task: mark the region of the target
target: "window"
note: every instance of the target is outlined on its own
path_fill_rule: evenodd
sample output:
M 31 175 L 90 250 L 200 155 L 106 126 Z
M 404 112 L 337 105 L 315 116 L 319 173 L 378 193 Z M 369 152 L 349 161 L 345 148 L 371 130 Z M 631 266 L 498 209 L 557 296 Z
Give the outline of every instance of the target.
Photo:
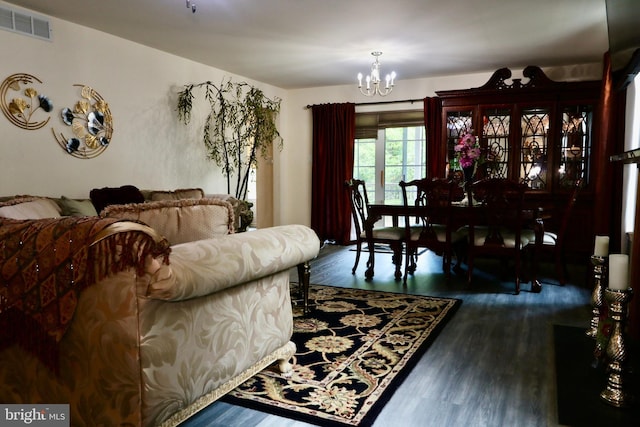
M 402 194 L 398 183 L 403 180 L 408 181 L 426 176 L 426 139 L 422 111 L 407 111 L 403 112 L 373 113 L 361 113 L 356 116 L 356 133 L 353 177 L 366 181 L 367 193 L 370 203 L 402 204 Z
M 367 185 L 367 191 L 370 202 L 384 202 L 390 204 L 403 204 L 399 182 L 403 180 L 408 181 L 424 177 L 426 173 L 426 152 L 424 127 L 414 127 L 390 128 L 380 130 L 378 138 L 355 139 L 354 168 L 354 178 L 364 180 Z
M 391 128 L 385 129 L 384 183 L 384 189 L 383 200 L 387 203 L 403 203 L 401 190 L 398 184 L 401 181 L 409 181 L 422 178 L 426 176 L 426 156 L 425 131 L 424 126 L 417 126 L 415 127 Z

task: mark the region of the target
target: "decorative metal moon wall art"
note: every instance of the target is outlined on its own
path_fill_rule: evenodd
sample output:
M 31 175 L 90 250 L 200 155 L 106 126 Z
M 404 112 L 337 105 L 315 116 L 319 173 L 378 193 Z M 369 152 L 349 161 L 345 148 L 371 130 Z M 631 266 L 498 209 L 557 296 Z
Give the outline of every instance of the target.
M 102 97 L 95 90 L 88 86 L 76 84 L 75 87 L 81 87 L 81 100 L 77 101 L 73 108 L 64 108 L 61 112 L 61 117 L 64 124 L 70 127 L 73 135 L 69 137 L 62 133 L 57 134 L 52 127 L 53 134 L 61 148 L 74 157 L 84 159 L 88 159 L 96 157 L 104 152 L 110 143 L 113 131 L 113 119 L 108 105 Z
M 18 73 L 10 76 L 5 79 L 0 87 L 0 106 L 4 114 L 11 123 L 23 129 L 30 130 L 40 129 L 49 122 L 50 116 L 46 120 L 36 121 L 33 115 L 40 109 L 47 113 L 51 112 L 53 108 L 53 104 L 47 96 L 41 94 L 31 85 L 35 83 L 43 83 L 37 78 L 29 74 L 22 73 Z M 22 85 L 26 86 L 21 93 Z

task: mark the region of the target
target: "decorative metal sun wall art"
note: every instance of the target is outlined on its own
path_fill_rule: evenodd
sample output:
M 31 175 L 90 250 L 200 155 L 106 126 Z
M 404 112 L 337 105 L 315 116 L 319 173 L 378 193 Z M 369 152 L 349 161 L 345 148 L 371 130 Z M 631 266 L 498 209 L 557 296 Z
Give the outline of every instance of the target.
M 74 87 L 81 87 L 81 99 L 71 108 L 65 108 L 61 110 L 61 116 L 63 123 L 71 128 L 73 136 L 68 137 L 63 133 L 58 133 L 52 128 L 53 135 L 60 146 L 69 154 L 77 158 L 88 159 L 98 156 L 109 146 L 113 131 L 113 119 L 108 105 L 100 95 L 90 87 L 75 83 Z M 47 96 L 39 93 L 33 86 L 43 82 L 36 77 L 25 73 L 16 73 L 6 78 L 0 86 L 0 108 L 8 120 L 16 126 L 28 130 L 38 130 L 49 123 L 50 115 L 46 119 L 38 120 L 37 112 L 51 113 L 53 109 L 53 103 Z
M 64 124 L 70 127 L 73 135 L 69 137 L 62 133 L 57 134 L 53 128 L 52 131 L 59 145 L 69 154 L 77 158 L 88 159 L 96 157 L 104 152 L 110 143 L 113 130 L 113 119 L 108 105 L 102 97 L 92 88 L 84 85 L 76 84 L 75 87 L 81 87 L 81 100 L 77 101 L 73 108 L 64 108 L 61 112 L 61 117 Z
M 23 129 L 30 130 L 35 130 L 43 127 L 49 122 L 50 116 L 43 120 L 38 121 L 36 113 L 41 110 L 47 113 L 51 112 L 53 108 L 53 104 L 47 96 L 40 94 L 32 85 L 43 83 L 33 75 L 22 73 L 18 73 L 10 76 L 5 79 L 0 87 L 0 106 L 4 114 L 11 123 Z

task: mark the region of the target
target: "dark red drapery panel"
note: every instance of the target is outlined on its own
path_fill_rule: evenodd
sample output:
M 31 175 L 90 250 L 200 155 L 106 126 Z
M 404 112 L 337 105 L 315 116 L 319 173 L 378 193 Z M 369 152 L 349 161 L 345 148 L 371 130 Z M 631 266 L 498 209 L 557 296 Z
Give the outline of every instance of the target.
M 623 151 L 624 143 L 624 126 L 625 92 L 618 92 L 614 91 L 610 52 L 604 54 L 604 65 L 599 110 L 597 140 L 593 156 L 594 175 L 596 179 L 594 183 L 594 229 L 595 235 L 607 235 L 611 236 L 610 247 L 612 253 L 620 249 L 620 242 L 619 233 L 621 220 L 619 214 L 621 207 L 621 200 L 613 200 L 614 194 L 621 194 L 622 183 L 621 167 L 616 170 L 608 158 L 612 155 Z M 613 187 L 617 191 L 612 191 Z
M 313 124 L 312 193 L 311 197 L 312 203 L 311 227 L 318 235 L 321 241 L 332 240 L 341 245 L 348 244 L 350 238 L 351 216 L 350 200 L 348 192 L 344 184 L 346 180 L 352 178 L 354 161 L 355 115 L 355 104 L 351 103 L 343 104 L 325 104 L 312 106 Z
M 445 165 L 440 163 L 439 159 L 446 159 L 444 151 L 446 149 L 442 145 L 442 120 L 441 116 L 442 110 L 441 100 L 437 97 L 425 97 L 423 103 L 424 119 L 426 131 L 427 151 L 427 177 L 444 177 L 445 173 Z
M 610 242 L 609 247 L 610 253 L 619 253 L 622 248 L 621 236 L 622 222 L 621 213 L 622 209 L 623 165 L 619 162 L 610 162 L 610 156 L 624 151 L 626 95 L 626 91 L 616 90 L 614 86 L 614 78 L 611 64 L 610 51 L 604 55 L 603 81 L 599 114 L 598 148 L 594 154 L 594 174 L 597 178 L 594 189 L 594 231 L 596 235 L 610 235 Z M 628 332 L 635 339 L 640 338 L 640 299 L 634 297 L 629 304 L 628 322 Z M 637 278 L 634 274 L 637 269 L 631 258 L 631 274 L 630 279 L 632 287 Z

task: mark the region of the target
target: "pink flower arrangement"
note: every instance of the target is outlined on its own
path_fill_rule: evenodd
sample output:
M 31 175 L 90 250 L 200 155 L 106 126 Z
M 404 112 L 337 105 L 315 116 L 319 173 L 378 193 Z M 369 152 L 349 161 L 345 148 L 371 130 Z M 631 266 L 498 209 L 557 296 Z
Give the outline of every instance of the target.
M 462 168 L 466 168 L 474 166 L 475 161 L 479 161 L 481 156 L 481 150 L 478 144 L 477 139 L 473 134 L 471 130 L 462 134 L 457 144 L 455 145 L 454 150 L 459 163 Z

